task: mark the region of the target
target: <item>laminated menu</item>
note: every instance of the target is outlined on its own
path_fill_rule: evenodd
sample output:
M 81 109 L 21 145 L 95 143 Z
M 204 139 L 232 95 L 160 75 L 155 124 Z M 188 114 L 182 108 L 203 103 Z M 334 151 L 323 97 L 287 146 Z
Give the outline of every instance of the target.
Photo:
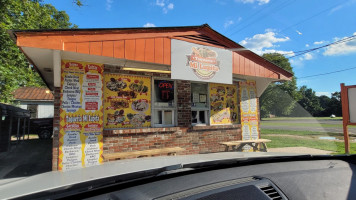
M 105 74 L 104 79 L 105 79 L 104 94 L 104 108 L 105 112 L 104 119 L 104 124 L 105 128 L 127 128 L 146 127 L 150 127 L 151 123 L 151 78 L 142 76 L 136 76 L 117 74 Z
M 259 137 L 258 108 L 258 104 L 256 96 L 256 82 L 254 81 L 242 81 L 244 82 L 239 82 L 240 96 L 241 101 L 240 106 L 241 116 L 242 136 L 242 140 L 258 139 Z
M 210 124 L 212 125 L 237 123 L 238 121 L 238 117 L 237 94 L 237 86 L 235 85 L 220 84 L 214 83 L 210 83 L 210 102 L 211 106 L 210 113 Z
M 103 65 L 94 63 L 83 62 L 62 60 L 61 69 L 61 85 L 60 118 L 59 141 L 59 148 L 58 169 L 63 171 L 90 166 L 97 165 L 103 162 L 102 156 L 103 148 L 102 141 L 103 143 L 103 126 L 103 102 Z

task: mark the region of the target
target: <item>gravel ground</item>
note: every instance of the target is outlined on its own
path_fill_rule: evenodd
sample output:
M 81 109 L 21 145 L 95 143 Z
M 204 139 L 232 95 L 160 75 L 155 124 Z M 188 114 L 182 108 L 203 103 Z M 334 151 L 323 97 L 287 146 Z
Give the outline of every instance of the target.
M 278 152 L 289 153 L 304 154 L 321 155 L 330 154 L 334 152 L 330 151 L 327 151 L 313 148 L 303 147 L 286 147 L 284 148 L 268 148 L 268 152 Z

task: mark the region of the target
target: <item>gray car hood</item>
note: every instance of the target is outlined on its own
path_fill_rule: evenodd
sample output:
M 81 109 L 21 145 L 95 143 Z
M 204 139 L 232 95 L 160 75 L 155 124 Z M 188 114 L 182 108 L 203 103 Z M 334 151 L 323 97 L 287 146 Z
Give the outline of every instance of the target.
M 24 178 L 20 178 L 13 180 L 5 180 L 7 179 L 0 180 L 0 199 L 8 199 L 21 197 L 41 192 L 67 187 L 69 188 L 73 185 L 115 176 L 156 169 L 169 166 L 178 165 L 183 165 L 213 161 L 233 159 L 242 159 L 258 157 L 292 156 L 298 155 L 299 154 L 263 152 L 224 152 L 222 153 L 200 154 L 195 155 L 173 156 L 151 157 L 147 158 L 131 159 L 108 162 L 101 165 L 63 172 L 59 171 L 54 171 L 28 177 Z

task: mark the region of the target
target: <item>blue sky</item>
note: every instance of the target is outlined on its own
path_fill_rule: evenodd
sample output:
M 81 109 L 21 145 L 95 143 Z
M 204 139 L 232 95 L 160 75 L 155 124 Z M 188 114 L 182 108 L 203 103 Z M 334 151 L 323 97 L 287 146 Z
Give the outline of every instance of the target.
M 199 25 L 207 23 L 214 29 L 247 48 L 252 50 L 258 54 L 269 52 L 277 52 L 286 54 L 286 57 L 292 56 L 297 51 L 318 47 L 352 35 L 356 35 L 356 0 L 209 0 L 134 0 L 130 1 L 120 0 L 82 0 L 84 6 L 79 8 L 74 5 L 72 0 L 46 0 L 43 2 L 53 4 L 57 9 L 66 11 L 70 17 L 70 21 L 82 28 L 110 28 L 156 26 L 180 26 Z M 356 69 L 328 75 L 306 78 L 297 78 L 317 74 L 324 73 L 356 67 L 356 39 L 351 41 L 331 46 L 289 59 L 296 74 L 298 86 L 307 85 L 319 94 L 329 94 L 336 91 L 340 91 L 340 83 L 351 85 L 356 85 Z

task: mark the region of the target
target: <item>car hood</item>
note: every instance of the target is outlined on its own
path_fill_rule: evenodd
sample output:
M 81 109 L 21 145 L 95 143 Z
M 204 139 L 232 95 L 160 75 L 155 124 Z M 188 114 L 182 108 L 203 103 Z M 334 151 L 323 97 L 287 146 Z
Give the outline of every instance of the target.
M 61 172 L 63 171 L 53 171 L 23 178 L 12 179 L 10 180 L 6 179 L 0 180 L 0 199 L 4 199 L 17 198 L 41 192 L 66 188 L 70 188 L 72 186 L 90 181 L 101 180 L 107 178 L 128 174 L 147 171 L 166 167 L 179 165 L 182 166 L 192 164 L 235 159 L 240 160 L 252 158 L 264 158 L 280 156 L 291 156 L 302 155 L 300 154 L 264 152 L 263 152 L 224 152 L 220 153 L 201 154 L 193 155 L 169 156 L 153 157 L 121 160 L 108 162 L 101 165 Z

